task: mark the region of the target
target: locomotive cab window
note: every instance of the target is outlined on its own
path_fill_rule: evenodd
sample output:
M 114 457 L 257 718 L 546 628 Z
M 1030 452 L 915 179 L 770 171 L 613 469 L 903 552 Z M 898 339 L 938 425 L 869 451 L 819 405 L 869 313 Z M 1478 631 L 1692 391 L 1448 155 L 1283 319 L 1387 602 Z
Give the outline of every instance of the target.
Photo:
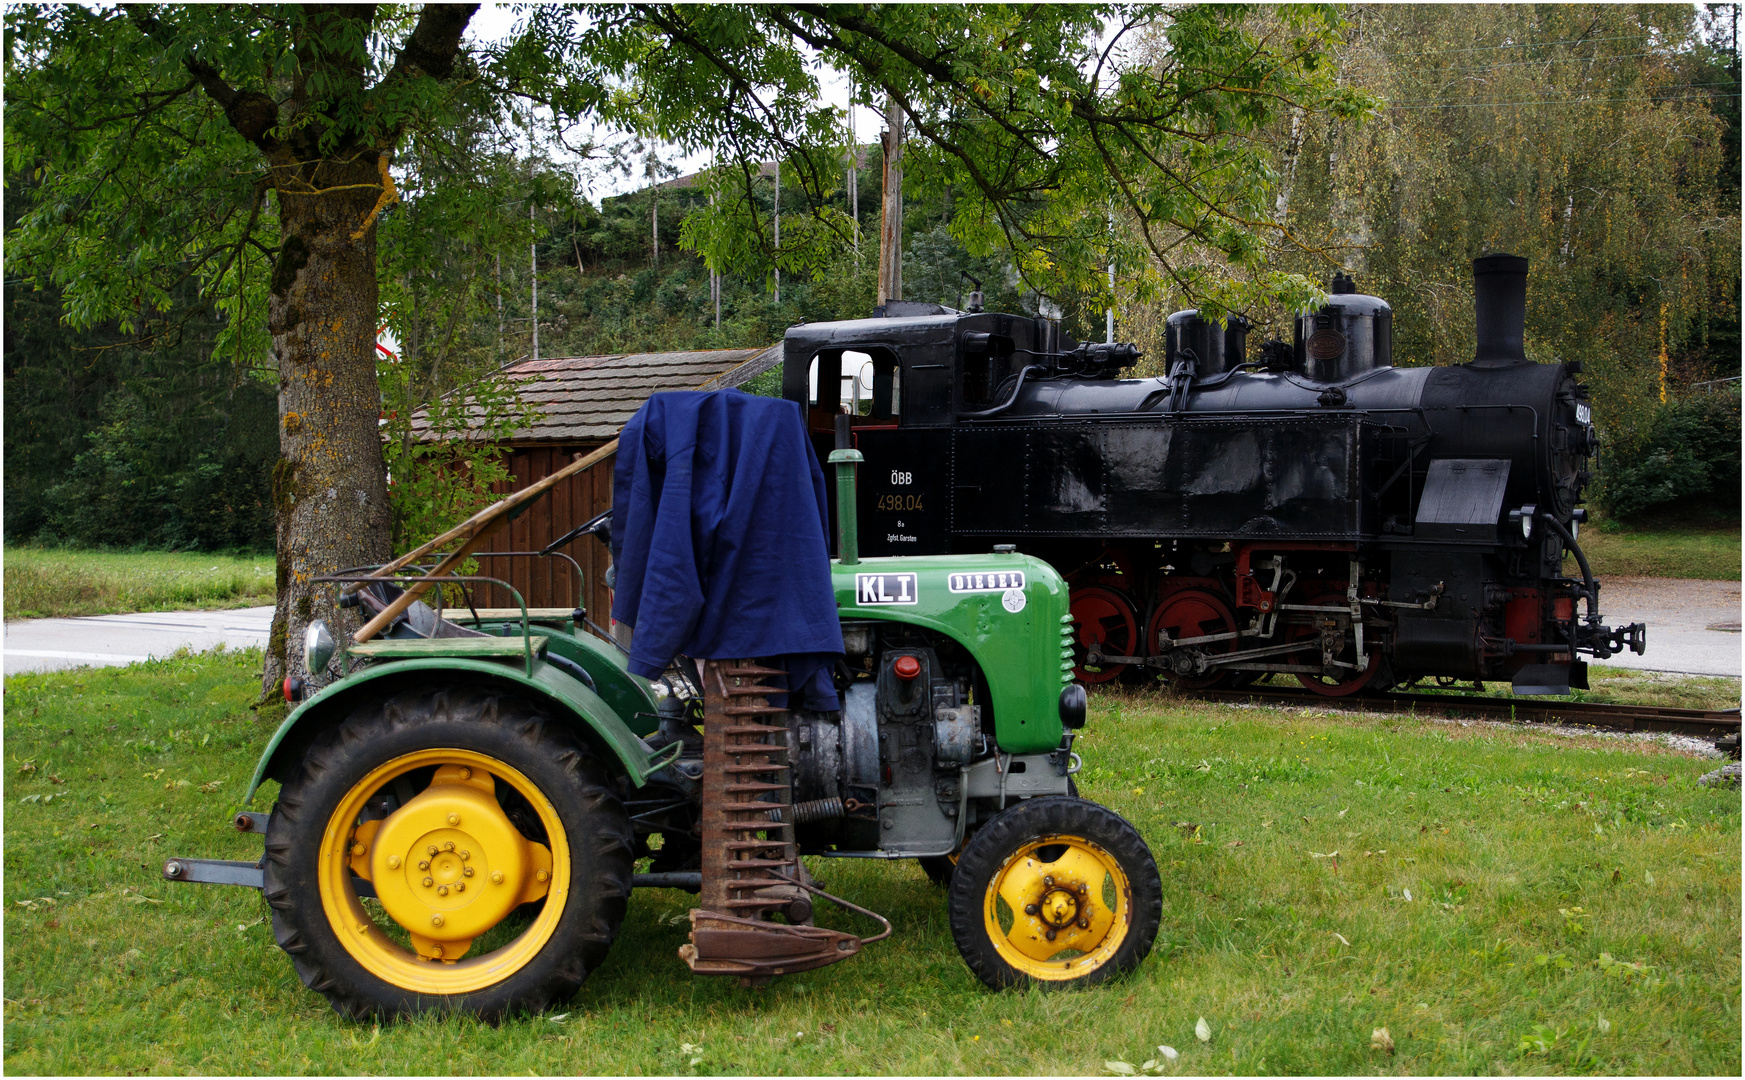
M 809 401 L 814 410 L 830 414 L 841 412 L 856 417 L 855 424 L 895 424 L 901 413 L 902 378 L 900 365 L 894 353 L 887 349 L 872 348 L 863 350 L 833 350 L 821 352 L 812 359 L 809 374 Z M 830 400 L 829 382 L 832 369 L 837 373 L 838 390 L 835 401 Z M 821 371 L 825 385 L 821 399 L 820 382 Z

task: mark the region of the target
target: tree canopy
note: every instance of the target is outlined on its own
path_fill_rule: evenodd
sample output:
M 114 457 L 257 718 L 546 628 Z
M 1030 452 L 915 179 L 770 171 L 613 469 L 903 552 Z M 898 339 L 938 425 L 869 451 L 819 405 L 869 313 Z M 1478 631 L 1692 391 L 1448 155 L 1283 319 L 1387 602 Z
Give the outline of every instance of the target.
M 1330 6 L 1291 7 L 1264 21 L 1238 6 L 612 5 L 526 8 L 514 32 L 495 42 L 467 38 L 475 5 L 17 6 L 6 12 L 6 166 L 9 178 L 30 176 L 37 197 L 11 234 L 9 271 L 61 290 L 68 322 L 83 327 L 113 318 L 125 332 L 146 331 L 190 282 L 225 318 L 216 351 L 246 364 L 267 353 L 278 384 L 280 460 L 273 471 L 280 591 L 266 681 L 297 667 L 289 642 L 317 615 L 342 626 L 347 618 L 314 576 L 387 558 L 391 541 L 374 346 L 387 309 L 419 304 L 418 267 L 435 252 L 457 255 L 442 271 L 476 283 L 485 241 L 511 229 L 479 138 L 533 120 L 571 139 L 596 128 L 635 133 L 718 154 L 716 215 L 694 229 L 698 248 L 714 263 L 747 255 L 758 228 L 754 168 L 773 156 L 805 195 L 790 234 L 809 238 L 770 258 L 819 268 L 819 251 L 850 241 L 849 224 L 825 206 L 846 147 L 840 114 L 819 98 L 820 67 L 848 73 L 864 102 L 895 98 L 916 135 L 909 167 L 921 183 L 955 190 L 951 233 L 975 252 L 1007 249 L 1026 278 L 1088 289 L 1113 252 L 1145 289 L 1173 282 L 1228 306 L 1308 296 L 1308 281 L 1261 268 L 1272 173 L 1256 133 L 1283 109 L 1358 116 L 1369 99 L 1339 83 L 1326 54 L 1339 20 Z M 450 281 L 445 296 L 475 297 L 454 318 L 476 317 L 478 289 Z M 1210 265 L 1242 265 L 1255 271 L 1231 286 Z M 405 205 L 401 184 L 416 185 L 417 206 Z M 1137 37 L 1153 43 L 1142 54 L 1123 47 Z M 1137 227 L 1111 230 L 1112 214 Z

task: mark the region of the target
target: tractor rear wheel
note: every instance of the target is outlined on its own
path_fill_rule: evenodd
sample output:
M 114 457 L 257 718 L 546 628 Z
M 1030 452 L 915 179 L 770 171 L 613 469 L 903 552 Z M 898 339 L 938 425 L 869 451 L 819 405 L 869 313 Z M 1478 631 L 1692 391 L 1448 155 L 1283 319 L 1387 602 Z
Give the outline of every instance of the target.
M 950 885 L 950 919 L 953 936 L 969 968 L 988 986 L 998 988 L 1032 985 L 1094 984 L 1135 968 L 1150 952 L 1161 918 L 1161 883 L 1152 854 L 1136 830 L 1119 815 L 1095 803 L 1071 797 L 1052 796 L 1027 800 L 1000 813 L 977 831 L 959 856 Z
M 427 1011 L 465 1011 L 493 1021 L 510 1012 L 537 1011 L 571 996 L 603 959 L 624 917 L 632 870 L 632 829 L 607 773 L 573 731 L 524 700 L 469 685 L 403 692 L 363 707 L 315 740 L 294 776 L 286 779 L 269 822 L 263 874 L 276 939 L 304 981 L 347 1017 L 410 1015 Z

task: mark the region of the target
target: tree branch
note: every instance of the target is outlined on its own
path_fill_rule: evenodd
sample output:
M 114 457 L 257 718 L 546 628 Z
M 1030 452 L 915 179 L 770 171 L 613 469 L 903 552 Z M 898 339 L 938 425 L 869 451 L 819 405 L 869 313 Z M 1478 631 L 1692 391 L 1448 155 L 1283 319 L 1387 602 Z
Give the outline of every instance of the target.
M 218 104 L 235 130 L 263 151 L 270 152 L 279 145 L 270 135 L 278 120 L 278 107 L 269 96 L 258 91 L 238 90 L 227 83 L 214 66 L 202 60 L 189 48 L 185 54 L 184 65 L 210 98 Z M 174 44 L 174 35 L 159 19 L 141 5 L 127 5 L 127 14 L 138 30 L 152 42 L 166 49 Z
M 373 97 L 387 96 L 421 75 L 441 81 L 453 75 L 460 52 L 460 41 L 479 4 L 430 4 L 424 7 L 413 31 L 401 47 L 392 67 L 384 79 L 372 92 Z

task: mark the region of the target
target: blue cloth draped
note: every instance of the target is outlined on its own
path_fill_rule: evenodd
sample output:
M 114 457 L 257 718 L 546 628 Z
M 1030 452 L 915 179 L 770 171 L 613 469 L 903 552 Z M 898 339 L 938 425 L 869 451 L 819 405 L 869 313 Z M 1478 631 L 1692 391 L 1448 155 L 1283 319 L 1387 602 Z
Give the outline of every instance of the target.
M 612 616 L 633 628 L 629 670 L 652 679 L 680 653 L 699 659 L 770 658 L 788 667 L 790 684 L 809 708 L 838 708 L 829 670 L 844 653 L 827 547 L 828 513 L 824 478 L 796 403 L 733 391 L 684 391 L 653 394 L 622 430 L 614 471 L 612 550 L 616 576 Z

